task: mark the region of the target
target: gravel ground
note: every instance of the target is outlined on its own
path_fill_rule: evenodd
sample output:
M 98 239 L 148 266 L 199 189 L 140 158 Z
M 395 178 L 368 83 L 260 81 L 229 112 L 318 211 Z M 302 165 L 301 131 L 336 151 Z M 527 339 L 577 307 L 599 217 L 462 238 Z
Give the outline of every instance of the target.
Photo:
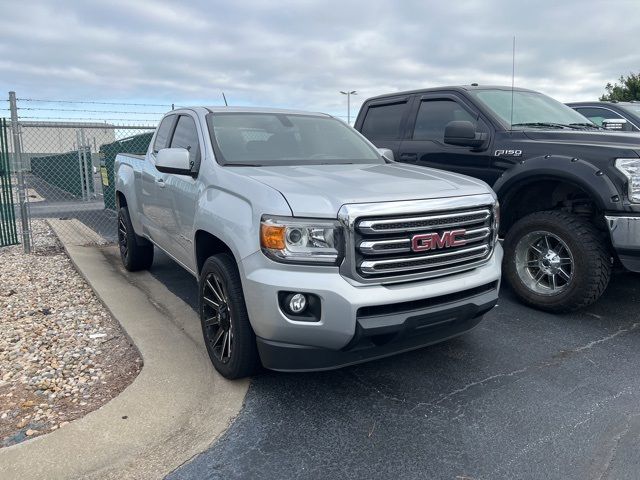
M 20 246 L 0 248 L 0 447 L 8 446 L 56 429 L 96 409 L 114 397 L 131 383 L 141 369 L 142 361 L 137 351 L 84 280 L 76 271 L 46 223 L 42 221 L 35 221 L 33 227 L 38 244 L 34 246 L 35 255 L 24 255 Z

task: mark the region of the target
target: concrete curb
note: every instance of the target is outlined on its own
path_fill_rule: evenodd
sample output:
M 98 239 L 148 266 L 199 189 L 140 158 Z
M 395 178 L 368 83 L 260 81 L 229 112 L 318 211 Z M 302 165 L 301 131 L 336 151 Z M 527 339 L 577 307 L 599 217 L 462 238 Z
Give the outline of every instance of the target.
M 113 247 L 79 246 L 83 237 L 82 225 L 74 225 L 74 221 L 64 221 L 64 227 L 52 220 L 52 226 L 76 267 L 133 341 L 142 355 L 144 366 L 138 377 L 118 396 L 99 409 L 49 434 L 0 450 L 0 479 L 71 479 L 124 478 L 147 479 L 161 478 L 209 446 L 227 427 L 240 409 L 249 384 L 248 380 L 231 382 L 224 379 L 212 368 L 201 338 L 199 321 L 192 309 L 146 272 L 130 274 L 116 266 L 117 250 Z

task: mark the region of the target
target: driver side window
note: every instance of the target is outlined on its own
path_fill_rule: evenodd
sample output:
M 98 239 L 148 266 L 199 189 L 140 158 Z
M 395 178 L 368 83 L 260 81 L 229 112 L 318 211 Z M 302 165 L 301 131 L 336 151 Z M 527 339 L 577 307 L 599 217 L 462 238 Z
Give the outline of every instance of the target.
M 443 100 L 423 100 L 420 104 L 413 132 L 413 140 L 426 140 L 443 142 L 445 128 L 448 123 L 455 120 L 464 120 L 469 121 L 476 125 L 476 118 L 455 101 L 442 99 Z
M 157 130 L 155 141 L 154 140 L 153 152 L 156 153 L 161 149 L 166 148 L 171 135 L 171 133 L 175 124 L 175 115 L 167 115 L 162 121 Z
M 198 171 L 200 164 L 200 148 L 197 130 L 195 122 L 192 117 L 185 115 L 181 115 L 178 120 L 170 145 L 171 148 L 186 148 L 189 152 L 189 157 L 191 165 L 191 169 L 194 173 Z

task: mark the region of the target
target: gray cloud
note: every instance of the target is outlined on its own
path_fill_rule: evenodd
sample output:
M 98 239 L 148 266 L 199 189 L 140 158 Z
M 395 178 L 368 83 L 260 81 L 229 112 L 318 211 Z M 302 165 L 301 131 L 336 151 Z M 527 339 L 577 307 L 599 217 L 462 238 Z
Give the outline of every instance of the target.
M 338 90 L 358 89 L 353 109 L 366 97 L 391 91 L 449 84 L 479 83 L 510 84 L 512 35 L 517 35 L 516 84 L 547 93 L 563 101 L 597 98 L 608 81 L 614 81 L 619 75 L 640 70 L 640 55 L 635 42 L 640 31 L 640 5 L 634 0 L 613 2 L 581 0 L 523 2 L 506 0 L 440 2 L 420 0 L 397 2 L 373 0 L 365 2 L 269 0 L 226 2 L 199 0 L 177 4 L 146 1 L 58 1 L 3 2 L 0 20 L 0 91 L 16 90 L 21 97 L 106 100 L 121 99 L 172 103 L 219 103 L 222 89 L 233 103 L 292 107 L 344 113 L 345 100 Z

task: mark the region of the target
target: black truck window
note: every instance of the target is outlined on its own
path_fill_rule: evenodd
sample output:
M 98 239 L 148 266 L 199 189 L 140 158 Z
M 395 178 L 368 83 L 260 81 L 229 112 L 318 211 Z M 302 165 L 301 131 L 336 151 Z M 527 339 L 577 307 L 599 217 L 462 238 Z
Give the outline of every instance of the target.
M 445 126 L 450 122 L 456 120 L 463 120 L 470 121 L 475 124 L 476 120 L 467 110 L 454 101 L 450 100 L 429 100 L 422 101 L 419 107 L 413 134 L 413 140 L 428 140 L 443 141 Z
M 399 139 L 401 134 L 401 122 L 406 106 L 406 102 L 400 102 L 391 104 L 370 106 L 367 111 L 361 130 L 361 132 L 366 138 L 379 140 L 386 139 Z

